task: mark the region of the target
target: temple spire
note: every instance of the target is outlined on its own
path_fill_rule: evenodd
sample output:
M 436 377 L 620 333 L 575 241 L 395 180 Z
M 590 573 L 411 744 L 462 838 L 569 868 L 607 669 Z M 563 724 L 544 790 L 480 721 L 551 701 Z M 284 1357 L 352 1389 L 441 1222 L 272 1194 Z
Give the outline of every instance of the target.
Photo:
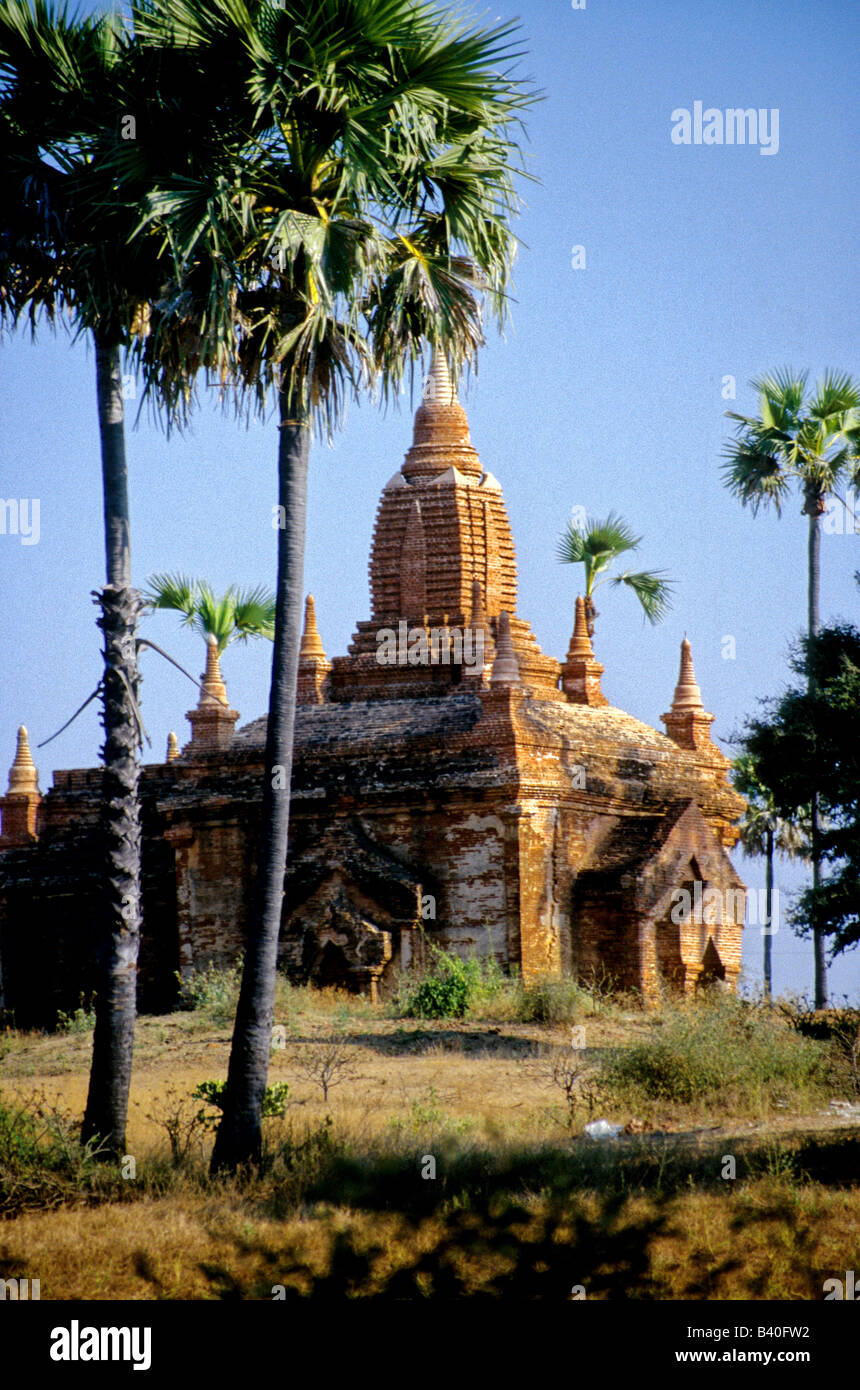
M 23 725 L 18 728 L 16 754 L 9 773 L 8 794 L 21 794 L 38 793 L 38 773 L 33 761 L 27 728 Z
M 0 846 L 7 848 L 31 844 L 36 838 L 37 814 L 41 799 L 38 783 L 38 774 L 31 755 L 27 729 L 22 724 L 17 731 L 16 755 L 10 770 L 7 794 L 0 798 Z
M 594 657 L 593 649 L 588 630 L 584 599 L 577 595 L 575 607 L 575 623 L 568 654 L 569 657 Z
M 216 637 L 211 634 L 207 637 L 206 669 L 201 681 L 203 686 L 200 702 L 222 702 L 227 703 L 227 694 L 220 667 L 218 644 Z
M 166 753 L 166 761 L 171 762 L 179 756 L 179 747 L 176 733 L 172 731 L 168 734 L 167 750 Z
M 446 356 L 436 347 L 433 351 L 430 369 L 424 384 L 423 399 L 426 404 L 442 406 L 451 406 L 459 404 L 457 393 L 453 383 Z
M 700 690 L 696 681 L 690 644 L 685 636 L 681 645 L 680 669 L 671 709 L 661 717 L 666 727 L 667 736 L 682 748 L 699 750 L 711 746 L 710 727 L 715 717 L 704 710 Z
M 483 474 L 481 462 L 470 441 L 467 415 L 457 395 L 446 358 L 440 350 L 434 349 L 428 374 L 423 383 L 422 401 L 415 415 L 412 446 L 406 456 L 400 473 L 409 483 L 418 479 L 437 478 L 453 468 L 456 474 L 479 481 Z
M 673 712 L 693 708 L 700 709 L 704 708 L 699 687 L 696 681 L 690 643 L 685 636 L 681 645 L 681 655 L 679 677 L 671 707 Z
M 300 646 L 300 660 L 304 660 L 319 657 L 325 658 L 325 653 L 316 622 L 314 598 L 309 593 L 306 598 L 303 629 Z
M 316 623 L 314 597 L 308 593 L 305 605 L 304 626 L 300 644 L 297 689 L 297 699 L 299 704 L 316 704 L 324 702 L 326 682 L 332 665 L 327 658 Z
M 206 670 L 201 678 L 202 686 L 197 708 L 185 714 L 192 726 L 192 736 L 189 747 L 193 750 L 225 747 L 231 741 L 235 724 L 239 717 L 238 712 L 230 707 L 225 684 L 221 673 L 217 639 L 211 633 L 207 638 Z
M 511 638 L 510 615 L 504 609 L 499 615 L 495 657 L 490 678 L 491 688 L 502 686 L 521 686 L 519 666 Z
M 565 662 L 562 668 L 562 688 L 569 702 L 599 707 L 609 703 L 601 690 L 601 677 L 605 669 L 595 658 L 588 630 L 584 599 L 577 595 L 574 628 Z

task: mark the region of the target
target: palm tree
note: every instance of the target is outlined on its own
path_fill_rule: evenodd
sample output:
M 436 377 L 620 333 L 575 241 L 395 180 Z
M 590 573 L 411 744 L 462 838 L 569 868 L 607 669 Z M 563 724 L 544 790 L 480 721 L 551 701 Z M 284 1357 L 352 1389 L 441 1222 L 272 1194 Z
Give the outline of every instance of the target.
M 97 594 L 104 637 L 103 722 L 105 731 L 101 818 L 104 885 L 97 962 L 96 1025 L 83 1135 L 106 1137 L 104 1152 L 123 1153 L 132 1059 L 141 917 L 138 752 L 141 736 L 136 630 L 142 599 L 131 586 L 130 528 L 121 367 L 123 352 L 133 361 L 142 357 L 153 310 L 172 286 L 167 248 L 155 228 L 138 227 L 137 205 L 167 160 L 173 175 L 190 172 L 233 134 L 234 109 L 218 97 L 232 69 L 232 54 L 220 53 L 221 70 L 201 72 L 178 46 L 141 44 L 119 15 L 72 17 L 60 0 L 5 0 L 0 12 L 0 174 L 5 195 L 0 214 L 0 326 L 65 321 L 94 340 L 104 504 L 106 586 Z M 155 348 L 147 346 L 147 387 L 170 421 L 183 415 L 187 349 L 184 337 L 159 344 L 159 371 L 154 373 Z
M 582 563 L 585 571 L 585 608 L 589 637 L 594 637 L 594 622 L 598 614 L 593 601 L 594 590 L 607 580 L 616 586 L 623 585 L 632 590 L 639 602 L 647 619 L 653 624 L 659 622 L 671 606 L 669 597 L 674 585 L 663 577 L 663 572 L 626 572 L 611 577 L 605 572 L 621 555 L 638 547 L 643 538 L 635 536 L 630 527 L 616 513 L 611 513 L 603 520 L 588 518 L 584 528 L 570 522 L 559 541 L 557 553 L 560 561 L 566 563 Z
M 763 968 L 765 997 L 770 1000 L 772 993 L 772 938 L 774 878 L 774 857 L 777 852 L 786 859 L 807 859 L 809 852 L 809 825 L 805 819 L 801 822 L 786 821 L 777 814 L 772 793 L 762 783 L 753 756 L 744 754 L 734 760 L 732 778 L 735 787 L 747 799 L 747 806 L 740 823 L 740 842 L 746 854 L 752 857 L 764 857 L 766 862 L 766 910 L 763 928 L 764 955 Z
M 735 437 L 725 448 L 724 482 L 728 489 L 756 514 L 759 508 L 773 505 L 779 516 L 795 482 L 803 496 L 802 514 L 808 515 L 808 583 L 807 626 L 810 639 L 820 630 L 820 552 L 821 518 L 829 495 L 844 503 L 837 490 L 846 483 L 856 485 L 860 476 L 860 387 L 847 375 L 827 371 L 811 395 L 807 395 L 807 374 L 785 368 L 749 382 L 759 397 L 759 415 L 749 417 L 726 411 L 727 416 L 737 422 Z M 815 1007 L 824 1008 L 827 1002 L 825 934 L 813 921 Z M 818 797 L 813 797 L 810 815 L 811 856 L 814 894 L 820 885 L 821 867 Z
M 79 333 L 90 332 L 95 346 L 96 386 L 103 480 L 106 585 L 97 594 L 104 645 L 101 835 L 104 853 L 102 915 L 97 962 L 96 1019 L 90 1084 L 83 1137 L 103 1136 L 107 1152 L 124 1153 L 136 1005 L 136 968 L 140 936 L 140 831 L 138 797 L 138 750 L 142 729 L 138 707 L 139 677 L 135 636 L 140 597 L 131 586 L 130 526 L 124 432 L 121 350 L 144 332 L 147 307 L 159 284 L 158 245 L 153 235 L 138 239 L 132 251 L 126 244 L 134 226 L 110 198 L 104 157 L 118 142 L 122 113 L 128 111 L 133 89 L 130 42 L 118 15 L 74 17 L 50 0 L 7 0 L 0 12 L 0 171 L 5 197 L 0 222 L 0 320 L 14 327 L 26 318 L 34 334 L 38 321 L 68 315 Z
M 212 1168 L 233 1168 L 260 1155 L 261 1107 L 267 1079 L 286 855 L 302 597 L 309 444 L 312 429 L 333 430 L 346 396 L 375 381 L 387 398 L 429 346 L 446 351 L 455 374 L 482 342 L 481 297 L 502 321 L 515 243 L 509 228 L 518 162 L 512 130 L 533 97 L 505 69 L 517 55 L 510 45 L 513 26 L 477 31 L 414 0 L 166 0 L 155 11 L 136 13 L 136 28 L 154 43 L 180 44 L 204 68 L 213 49 L 230 53 L 229 92 L 253 96 L 253 120 L 195 177 L 165 178 L 142 207 L 141 226 L 163 229 L 178 269 L 175 289 L 157 308 L 142 363 L 156 382 L 164 343 L 185 344 L 189 375 L 197 365 L 235 384 L 240 402 L 261 405 L 273 391 L 279 408 L 278 491 L 279 517 L 275 631 L 268 723 L 257 904 L 248 940 L 229 1068 L 224 1114 L 216 1139 Z
M 184 626 L 191 626 L 203 636 L 204 640 L 215 639 L 220 656 L 233 641 L 246 642 L 253 637 L 274 638 L 275 596 L 262 585 L 243 590 L 231 585 L 221 597 L 217 597 L 206 581 L 192 579 L 184 574 L 151 576 L 143 596 L 149 611 L 164 609 L 182 613 Z

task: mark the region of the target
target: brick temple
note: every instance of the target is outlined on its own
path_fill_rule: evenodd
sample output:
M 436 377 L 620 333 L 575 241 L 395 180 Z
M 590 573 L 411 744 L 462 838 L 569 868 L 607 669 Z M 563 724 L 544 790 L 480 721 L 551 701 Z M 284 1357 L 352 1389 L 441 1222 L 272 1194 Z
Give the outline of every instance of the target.
M 740 968 L 744 890 L 728 857 L 744 802 L 727 782 L 728 760 L 713 743 L 686 639 L 664 734 L 608 704 L 580 598 L 565 660 L 543 654 L 526 619 L 518 615 L 516 554 L 501 485 L 480 461 L 445 363 L 435 359 L 404 462 L 381 492 L 370 554 L 370 617 L 359 622 L 347 655 L 327 659 L 309 597 L 301 646 L 289 854 L 280 963 L 293 980 L 340 985 L 378 995 L 397 970 L 421 966 L 429 942 L 489 957 L 529 978 L 566 972 L 586 979 L 595 971 L 649 997 L 663 984 L 685 992 L 714 979 L 734 988 Z M 140 975 L 142 1008 L 166 1008 L 175 996 L 176 974 L 234 960 L 242 949 L 251 903 L 264 769 L 265 717 L 238 728 L 212 642 L 198 705 L 187 714 L 192 736 L 182 749 L 171 733 L 165 762 L 143 768 L 144 928 Z M 0 798 L 0 1000 L 22 1026 L 74 1005 L 88 986 L 98 876 L 97 833 L 100 769 L 60 771 L 43 797 L 23 728 L 5 797 Z M 696 897 L 709 911 L 678 912 L 679 888 Z

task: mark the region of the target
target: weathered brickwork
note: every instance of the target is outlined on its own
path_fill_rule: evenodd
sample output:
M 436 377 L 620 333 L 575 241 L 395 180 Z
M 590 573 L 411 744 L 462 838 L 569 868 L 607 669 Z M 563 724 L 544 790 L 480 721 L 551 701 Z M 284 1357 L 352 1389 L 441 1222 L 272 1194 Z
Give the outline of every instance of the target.
M 687 641 L 682 645 L 680 673 L 663 734 L 609 705 L 579 599 L 565 662 L 544 655 L 516 608 L 517 564 L 501 486 L 482 466 L 443 361 L 435 361 L 404 465 L 382 492 L 370 559 L 371 618 L 359 622 L 347 655 L 328 661 L 309 597 L 300 652 L 293 797 L 279 964 L 296 980 L 346 985 L 378 997 L 398 969 L 422 968 L 432 943 L 493 958 L 526 976 L 599 973 L 649 997 L 663 987 L 690 991 L 706 980 L 735 985 L 740 966 L 743 889 L 728 858 L 743 803 L 727 782 L 728 762 L 711 741 L 712 716 L 703 707 Z M 145 932 L 141 964 L 141 1004 L 157 1008 L 175 990 L 175 975 L 237 958 L 252 914 L 265 744 L 265 718 L 237 729 L 214 647 L 210 647 L 200 700 L 188 716 L 193 736 L 181 751 L 172 737 L 165 762 L 144 767 Z M 0 800 L 0 1006 L 32 1019 L 75 1004 L 87 985 L 93 907 L 98 891 L 98 769 L 59 772 L 43 797 L 22 730 L 7 796 Z M 402 625 L 411 641 L 469 627 L 483 636 L 483 661 L 378 660 L 379 632 Z M 678 908 L 683 895 L 708 911 Z

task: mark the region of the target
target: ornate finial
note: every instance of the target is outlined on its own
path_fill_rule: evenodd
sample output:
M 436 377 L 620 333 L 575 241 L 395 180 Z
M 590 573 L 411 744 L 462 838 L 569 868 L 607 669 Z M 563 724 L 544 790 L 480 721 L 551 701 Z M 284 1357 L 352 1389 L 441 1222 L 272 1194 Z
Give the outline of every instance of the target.
M 594 653 L 588 631 L 584 599 L 577 595 L 575 609 L 575 621 L 574 630 L 568 654 L 569 657 L 593 657 Z
M 299 704 L 314 704 L 324 702 L 328 676 L 332 666 L 327 658 L 316 623 L 314 599 L 309 593 L 306 598 L 304 624 L 300 645 L 297 686 L 297 699 Z
M 38 794 L 38 774 L 32 758 L 27 729 L 22 724 L 17 731 L 17 745 L 16 754 L 9 775 L 8 794 Z
M 309 593 L 306 598 L 303 631 L 300 646 L 300 660 L 321 657 L 325 660 L 325 653 L 316 622 L 314 598 Z
M 457 393 L 454 387 L 447 361 L 443 353 L 438 349 L 434 349 L 429 372 L 424 384 L 423 397 L 425 404 L 432 405 L 449 406 L 459 404 Z
M 20 847 L 32 844 L 37 838 L 37 819 L 41 798 L 38 786 L 38 774 L 32 759 L 26 726 L 21 725 L 18 730 L 16 755 L 10 770 L 7 795 L 0 798 L 0 848 Z
M 176 733 L 171 731 L 168 735 L 166 758 L 166 762 L 171 762 L 179 756 L 179 747 Z
M 566 659 L 562 667 L 562 688 L 570 702 L 598 707 L 606 706 L 608 702 L 601 689 L 601 677 L 605 668 L 595 659 L 589 634 L 585 601 L 582 596 L 577 596 L 575 610 L 575 624 Z
M 210 634 L 207 638 L 206 670 L 202 678 L 202 688 L 200 702 L 201 707 L 204 703 L 218 702 L 227 705 L 227 694 L 220 668 L 218 642 L 214 635 Z
M 486 627 L 486 617 L 481 582 L 476 578 L 472 584 L 470 624 L 473 629 Z
M 495 656 L 490 679 L 491 686 L 508 685 L 519 686 L 521 682 L 518 663 L 511 637 L 510 616 L 505 609 L 499 614 Z
M 206 670 L 202 678 L 202 687 L 197 707 L 186 715 L 192 727 L 192 738 L 186 749 L 225 747 L 230 742 L 239 713 L 230 707 L 225 684 L 221 673 L 217 640 L 211 633 L 207 638 Z
M 699 687 L 696 681 L 691 651 L 691 646 L 686 637 L 682 640 L 679 678 L 677 683 L 671 709 L 676 712 L 687 709 L 704 709 Z
M 434 350 L 429 372 L 423 384 L 422 401 L 415 415 L 412 446 L 404 459 L 400 474 L 410 483 L 417 479 L 438 478 L 449 473 L 455 482 L 459 474 L 479 481 L 483 474 L 481 462 L 470 442 L 467 416 L 454 388 L 447 362 L 440 351 Z
M 711 746 L 710 727 L 715 717 L 704 710 L 700 692 L 695 676 L 690 644 L 685 636 L 681 645 L 680 670 L 671 709 L 661 717 L 666 726 L 666 735 L 681 747 L 693 750 L 701 750 Z

